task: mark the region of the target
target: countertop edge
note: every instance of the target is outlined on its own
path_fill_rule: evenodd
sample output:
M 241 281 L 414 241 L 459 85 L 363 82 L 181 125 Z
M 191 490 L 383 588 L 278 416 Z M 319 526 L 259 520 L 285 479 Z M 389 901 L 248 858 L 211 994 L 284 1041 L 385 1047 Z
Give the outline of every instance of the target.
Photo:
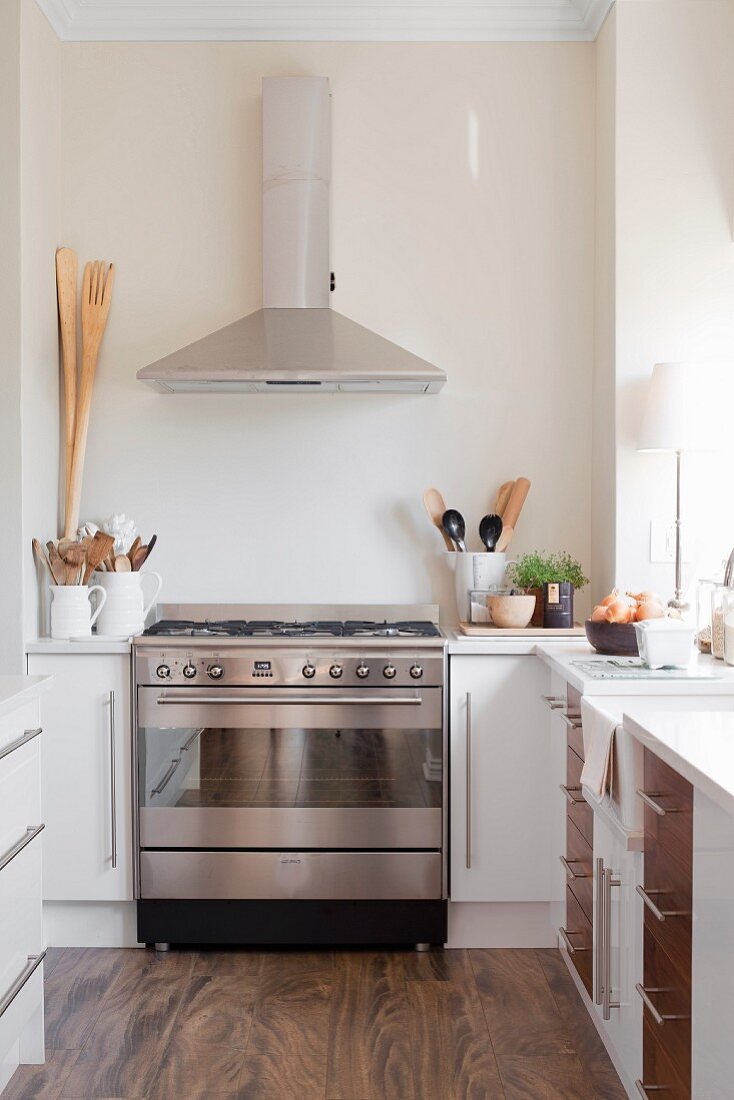
M 10 713 L 41 695 L 50 689 L 53 677 L 49 676 L 20 676 L 0 676 L 0 716 Z
M 47 638 L 42 638 L 26 643 L 25 649 L 26 653 L 87 655 L 94 654 L 130 654 L 132 649 L 132 640 L 122 641 L 97 641 L 93 639 L 77 642 Z

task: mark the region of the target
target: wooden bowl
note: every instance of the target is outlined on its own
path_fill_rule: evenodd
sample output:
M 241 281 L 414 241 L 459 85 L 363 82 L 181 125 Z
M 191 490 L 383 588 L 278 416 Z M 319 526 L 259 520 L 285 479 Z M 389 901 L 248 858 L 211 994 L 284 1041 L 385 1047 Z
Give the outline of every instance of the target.
M 634 624 L 628 624 L 597 622 L 587 619 L 585 623 L 586 636 L 590 644 L 601 655 L 637 657 L 639 654 Z
M 524 629 L 531 620 L 535 609 L 536 599 L 534 595 L 517 594 L 511 595 L 496 594 L 487 596 L 487 603 L 492 623 L 499 628 L 507 628 Z

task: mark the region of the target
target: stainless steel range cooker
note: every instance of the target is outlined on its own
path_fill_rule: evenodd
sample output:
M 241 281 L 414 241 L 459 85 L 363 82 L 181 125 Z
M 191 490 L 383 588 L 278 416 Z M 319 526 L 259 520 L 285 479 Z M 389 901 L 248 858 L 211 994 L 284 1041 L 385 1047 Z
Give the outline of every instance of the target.
M 435 607 L 270 607 L 171 605 L 159 607 L 157 622 L 134 643 L 136 732 L 133 766 L 137 847 L 136 878 L 139 940 L 158 943 L 438 943 L 446 940 L 446 806 L 447 794 L 444 645 Z

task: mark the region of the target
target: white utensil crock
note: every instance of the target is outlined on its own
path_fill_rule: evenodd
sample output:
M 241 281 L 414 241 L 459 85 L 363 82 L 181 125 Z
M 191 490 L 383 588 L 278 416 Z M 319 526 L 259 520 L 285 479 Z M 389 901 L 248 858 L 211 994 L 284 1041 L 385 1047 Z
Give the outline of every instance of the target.
M 503 586 L 505 581 L 505 573 L 507 566 L 514 563 L 514 559 L 508 559 L 505 552 L 446 552 L 442 555 L 454 572 L 457 609 L 460 621 L 470 621 L 470 599 L 469 594 L 471 590 L 487 590 L 493 586 Z
M 160 574 L 153 572 L 139 572 L 119 573 L 107 572 L 98 574 L 99 583 L 103 588 L 107 597 L 102 614 L 99 619 L 97 630 L 100 635 L 116 637 L 127 637 L 139 634 L 144 630 L 146 616 L 157 599 L 163 583 Z M 146 604 L 143 591 L 143 579 L 151 578 L 154 582 L 154 590 Z
M 51 614 L 51 637 L 55 639 L 65 639 L 90 636 L 92 626 L 98 617 L 108 596 L 101 586 L 71 585 L 62 586 L 52 585 L 50 591 L 52 595 Z M 92 612 L 89 596 L 96 591 L 98 595 L 96 610 Z

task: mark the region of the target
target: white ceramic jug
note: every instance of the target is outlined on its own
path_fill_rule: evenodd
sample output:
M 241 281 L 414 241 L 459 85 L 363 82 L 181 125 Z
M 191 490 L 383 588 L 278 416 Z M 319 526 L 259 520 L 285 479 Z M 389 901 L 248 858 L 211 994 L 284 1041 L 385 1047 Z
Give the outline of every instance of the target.
M 98 584 L 90 587 L 83 585 L 67 585 L 63 586 L 51 585 L 50 590 L 52 596 L 51 613 L 51 637 L 55 639 L 65 639 L 90 636 L 92 632 L 92 626 L 100 614 L 107 597 L 106 593 Z M 94 592 L 98 593 L 97 605 L 93 614 L 89 597 Z
M 146 616 L 156 600 L 162 587 L 162 577 L 156 572 L 136 572 L 120 573 L 107 572 L 98 574 L 96 578 L 107 594 L 103 612 L 98 621 L 97 634 L 109 637 L 128 637 L 139 634 L 144 630 Z M 154 582 L 154 590 L 146 604 L 143 591 L 143 581 L 150 577 Z
M 514 559 L 508 559 L 505 552 L 485 552 L 443 552 L 443 557 L 455 574 L 455 588 L 457 608 L 460 621 L 470 621 L 470 591 L 474 589 L 486 591 L 494 586 L 502 586 L 505 582 L 505 573 L 507 566 L 514 564 Z

